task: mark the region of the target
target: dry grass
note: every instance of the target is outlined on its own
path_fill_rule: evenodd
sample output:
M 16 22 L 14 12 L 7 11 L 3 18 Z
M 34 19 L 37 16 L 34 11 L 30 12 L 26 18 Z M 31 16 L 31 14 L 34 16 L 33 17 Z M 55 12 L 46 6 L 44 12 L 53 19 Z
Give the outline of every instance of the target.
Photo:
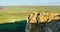
M 8 7 L 4 7 L 3 9 L 0 9 L 0 23 L 10 22 L 12 19 L 14 21 L 18 19 L 19 20 L 26 20 L 27 19 L 27 15 L 28 15 L 35 11 L 40 12 L 60 12 L 60 6 L 49 6 L 51 7 L 47 6 L 29 6 L 31 7 L 27 6 L 20 6 L 22 7 L 18 6 L 6 6 Z

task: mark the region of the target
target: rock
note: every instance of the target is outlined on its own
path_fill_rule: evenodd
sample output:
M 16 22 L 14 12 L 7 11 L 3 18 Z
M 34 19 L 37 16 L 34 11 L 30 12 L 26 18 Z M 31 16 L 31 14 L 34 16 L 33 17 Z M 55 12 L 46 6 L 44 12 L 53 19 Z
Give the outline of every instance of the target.
M 28 25 L 26 25 L 26 28 L 29 27 L 28 29 L 25 29 L 27 31 L 28 30 L 29 32 L 57 32 L 59 29 L 58 29 L 60 27 L 60 24 L 57 24 L 60 23 L 60 20 L 59 19 L 60 19 L 59 15 L 60 15 L 60 13 L 52 13 L 51 11 L 50 13 L 42 12 L 40 14 L 39 12 L 35 12 L 29 15 L 27 20 L 27 23 Z M 59 21 L 58 20 L 59 20 Z M 57 27 L 56 27 L 57 26 Z
M 43 12 L 39 13 L 40 12 L 35 12 L 29 15 L 31 16 L 28 16 L 28 20 L 31 20 L 28 22 L 32 23 L 36 23 L 38 21 L 42 23 L 48 21 L 46 22 L 50 22 L 52 20 L 56 20 L 60 19 L 60 17 L 58 17 L 60 14 L 60 13 L 51 13 L 53 12 L 48 13 L 44 12 L 46 13 Z M 39 15 L 38 16 L 38 14 L 39 14 Z M 57 17 L 57 15 L 58 15 L 58 16 Z

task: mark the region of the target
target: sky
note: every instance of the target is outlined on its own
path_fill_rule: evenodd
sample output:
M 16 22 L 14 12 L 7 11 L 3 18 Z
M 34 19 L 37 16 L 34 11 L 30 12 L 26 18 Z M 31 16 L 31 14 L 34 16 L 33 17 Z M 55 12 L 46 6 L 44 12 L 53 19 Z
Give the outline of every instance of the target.
M 60 6 L 60 0 L 0 0 L 0 6 Z

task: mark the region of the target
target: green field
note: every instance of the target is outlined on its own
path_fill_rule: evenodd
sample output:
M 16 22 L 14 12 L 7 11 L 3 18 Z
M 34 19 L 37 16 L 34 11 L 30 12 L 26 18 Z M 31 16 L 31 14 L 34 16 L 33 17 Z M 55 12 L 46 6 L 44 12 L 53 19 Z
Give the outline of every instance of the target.
M 38 12 L 60 12 L 60 6 L 1 6 L 0 9 L 0 32 L 25 32 L 25 29 L 27 16 L 35 11 Z M 12 24 L 12 22 L 13 22 L 13 23 Z
M 0 23 L 8 23 L 18 21 L 22 20 L 26 20 L 27 19 L 27 15 L 30 14 L 35 11 L 40 12 L 60 12 L 60 6 L 1 6 L 0 9 Z

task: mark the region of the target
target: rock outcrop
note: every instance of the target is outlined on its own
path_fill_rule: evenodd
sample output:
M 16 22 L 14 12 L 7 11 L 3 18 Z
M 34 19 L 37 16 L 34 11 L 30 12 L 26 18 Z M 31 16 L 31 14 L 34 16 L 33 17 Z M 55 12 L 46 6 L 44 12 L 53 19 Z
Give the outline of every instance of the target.
M 54 13 L 50 12 L 50 13 L 43 12 L 39 13 L 40 12 L 35 12 L 33 13 L 28 16 L 27 23 L 29 22 L 32 23 L 37 23 L 37 21 L 42 23 L 45 22 L 50 22 L 52 20 L 56 20 L 60 19 L 59 14 L 60 16 L 60 13 Z
M 25 32 L 58 32 L 58 31 L 60 28 L 59 29 L 60 25 L 59 27 L 60 23 L 59 25 L 60 21 L 60 13 L 54 13 L 50 12 L 50 13 L 43 12 L 39 13 L 40 12 L 35 12 L 33 13 L 29 15 L 28 15 L 26 28 L 28 29 L 24 29 L 27 31 Z M 60 31 L 59 30 L 59 32 L 60 32 Z

